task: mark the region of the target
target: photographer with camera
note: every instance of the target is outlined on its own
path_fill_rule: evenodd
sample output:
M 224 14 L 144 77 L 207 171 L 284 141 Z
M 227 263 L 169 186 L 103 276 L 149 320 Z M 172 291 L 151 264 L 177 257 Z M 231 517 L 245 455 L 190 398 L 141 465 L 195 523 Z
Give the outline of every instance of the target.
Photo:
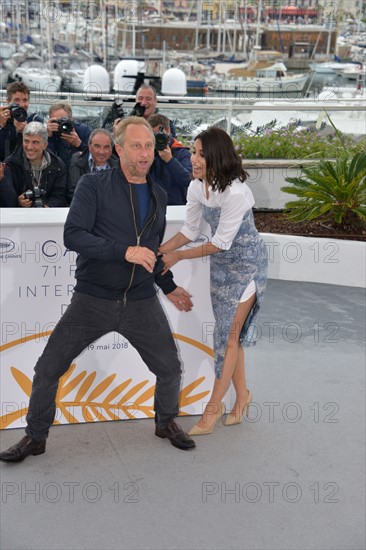
M 88 146 L 88 141 L 92 128 L 85 124 L 74 120 L 70 103 L 64 102 L 60 102 L 51 106 L 49 110 L 49 119 L 47 123 L 48 142 L 48 146 L 50 150 L 63 160 L 67 167 L 69 165 L 73 154 L 84 151 Z
M 191 156 L 189 148 L 177 141 L 170 133 L 169 119 L 165 116 L 160 114 L 154 114 L 148 118 L 148 122 L 152 126 L 155 136 L 155 154 L 154 161 L 150 169 L 149 174 L 157 184 L 159 184 L 166 192 L 168 196 L 168 205 L 182 205 L 186 204 L 186 197 L 187 189 L 190 183 L 192 171 Z
M 41 117 L 34 113 L 28 115 L 30 92 L 29 88 L 23 83 L 19 82 L 13 82 L 7 86 L 7 96 L 6 101 L 7 105 L 0 107 L 0 162 L 4 161 L 6 157 L 13 153 L 17 146 L 22 144 L 22 134 L 27 123 L 33 121 L 43 122 Z
M 79 152 L 74 154 L 71 160 L 68 176 L 68 180 L 66 197 L 68 204 L 70 204 L 77 184 L 82 175 L 92 172 L 97 172 L 115 167 L 119 165 L 119 158 L 114 149 L 114 141 L 110 132 L 103 128 L 97 128 L 92 131 L 89 138 L 88 149 L 81 153 Z
M 148 118 L 154 114 L 158 114 L 157 103 L 157 96 L 156 91 L 153 87 L 146 84 L 142 84 L 139 88 L 136 93 L 136 99 L 135 97 L 136 104 L 134 108 L 138 112 L 134 113 L 138 116 L 144 116 L 144 118 L 148 120 Z M 173 121 L 169 120 L 169 132 L 172 137 L 176 138 L 176 130 Z M 144 110 L 142 114 L 138 114 L 139 106 L 143 108 Z
M 12 155 L 7 158 L 3 179 L 0 183 L 0 202 L 3 207 L 66 207 L 65 197 L 67 177 L 67 170 L 63 161 L 47 149 L 47 131 L 43 123 L 37 122 L 30 122 L 23 130 L 23 146 L 18 148 Z
M 128 116 L 135 116 L 144 117 L 147 121 L 150 116 L 158 113 L 157 104 L 157 96 L 155 88 L 146 84 L 142 84 L 137 90 L 135 98 L 136 103 Z M 113 124 L 113 132 L 116 132 L 118 124 L 122 119 L 124 115 L 123 110 L 121 116 L 114 117 Z M 176 131 L 174 123 L 169 119 L 169 132 L 172 137 L 176 138 Z M 113 113 L 113 105 L 111 110 Z

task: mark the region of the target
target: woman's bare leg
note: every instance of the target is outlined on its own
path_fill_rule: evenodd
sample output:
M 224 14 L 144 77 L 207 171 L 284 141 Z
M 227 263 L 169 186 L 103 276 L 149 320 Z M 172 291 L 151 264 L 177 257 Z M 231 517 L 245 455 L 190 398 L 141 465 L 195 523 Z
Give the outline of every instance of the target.
M 210 399 L 206 406 L 202 416 L 197 424 L 198 428 L 207 429 L 216 421 L 216 416 L 220 410 L 222 400 L 228 389 L 231 381 L 235 379 L 234 387 L 237 393 L 237 398 L 241 403 L 244 398 L 244 406 L 247 393 L 245 380 L 244 357 L 243 351 L 239 341 L 240 332 L 256 300 L 255 294 L 246 301 L 239 304 L 233 320 L 228 339 L 221 379 L 216 378 Z M 244 389 L 242 385 L 244 382 Z
M 230 414 L 237 416 L 241 416 L 240 415 L 243 409 L 248 400 L 248 390 L 246 384 L 245 364 L 244 359 L 244 352 L 243 347 L 239 344 L 238 360 L 232 377 L 232 381 L 235 389 L 236 397 L 234 405 Z

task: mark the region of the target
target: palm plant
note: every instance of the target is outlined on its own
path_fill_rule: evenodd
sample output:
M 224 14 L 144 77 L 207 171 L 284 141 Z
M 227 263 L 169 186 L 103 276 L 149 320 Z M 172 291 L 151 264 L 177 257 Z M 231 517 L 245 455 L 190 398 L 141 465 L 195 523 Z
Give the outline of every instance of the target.
M 293 185 L 282 187 L 282 191 L 298 196 L 298 200 L 288 202 L 285 206 L 285 214 L 291 221 L 309 221 L 318 218 L 328 218 L 336 225 L 346 224 L 353 226 L 363 225 L 366 221 L 366 151 L 355 153 L 351 158 L 341 154 L 337 160 L 320 160 L 316 164 L 303 168 L 300 177 L 289 177 L 285 180 Z

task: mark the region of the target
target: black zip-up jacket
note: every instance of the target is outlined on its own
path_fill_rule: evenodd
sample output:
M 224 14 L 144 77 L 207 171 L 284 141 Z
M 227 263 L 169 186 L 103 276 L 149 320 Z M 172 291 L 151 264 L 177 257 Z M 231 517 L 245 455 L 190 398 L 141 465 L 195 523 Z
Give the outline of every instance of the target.
M 31 170 L 28 168 L 23 155 L 23 147 L 19 147 L 11 156 L 6 159 L 6 165 L 3 183 L 4 183 L 3 206 L 10 207 L 19 207 L 18 198 L 24 191 L 33 189 L 34 182 Z M 45 203 L 51 207 L 66 207 L 66 198 L 65 198 L 67 179 L 67 170 L 63 161 L 47 149 L 51 163 L 43 170 L 40 182 L 40 186 L 45 192 Z
M 139 224 L 139 205 L 133 189 L 137 186 L 127 181 L 121 169 L 118 167 L 100 172 L 83 175 L 77 185 L 64 228 L 64 243 L 67 248 L 78 253 L 75 276 L 77 280 L 75 290 L 97 297 L 122 301 L 146 299 L 156 295 L 155 282 L 167 294 L 176 289 L 171 271 L 161 275 L 163 264 L 159 259 L 153 274 L 149 273 L 144 267 L 125 261 L 125 254 L 128 247 L 137 245 L 149 248 L 156 253 L 164 235 L 167 198 L 165 191 L 157 185 L 148 177 L 151 193 L 150 209 L 143 227 Z

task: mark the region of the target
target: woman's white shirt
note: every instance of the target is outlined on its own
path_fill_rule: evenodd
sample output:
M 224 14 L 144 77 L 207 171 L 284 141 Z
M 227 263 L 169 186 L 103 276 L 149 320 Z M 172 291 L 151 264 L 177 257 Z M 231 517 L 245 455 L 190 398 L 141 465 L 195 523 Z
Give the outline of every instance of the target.
M 211 238 L 210 242 L 222 250 L 229 250 L 242 222 L 244 214 L 253 207 L 255 201 L 252 192 L 245 182 L 240 182 L 240 180 L 234 180 L 231 185 L 226 188 L 224 192 L 214 191 L 209 187 L 208 198 L 206 195 L 206 187 L 205 182 L 196 179 L 191 181 L 187 194 L 186 218 L 184 224 L 180 231 L 183 234 L 192 241 L 197 240 L 205 225 L 205 221 L 203 217 L 202 205 L 221 209 L 220 219 L 215 233 Z

